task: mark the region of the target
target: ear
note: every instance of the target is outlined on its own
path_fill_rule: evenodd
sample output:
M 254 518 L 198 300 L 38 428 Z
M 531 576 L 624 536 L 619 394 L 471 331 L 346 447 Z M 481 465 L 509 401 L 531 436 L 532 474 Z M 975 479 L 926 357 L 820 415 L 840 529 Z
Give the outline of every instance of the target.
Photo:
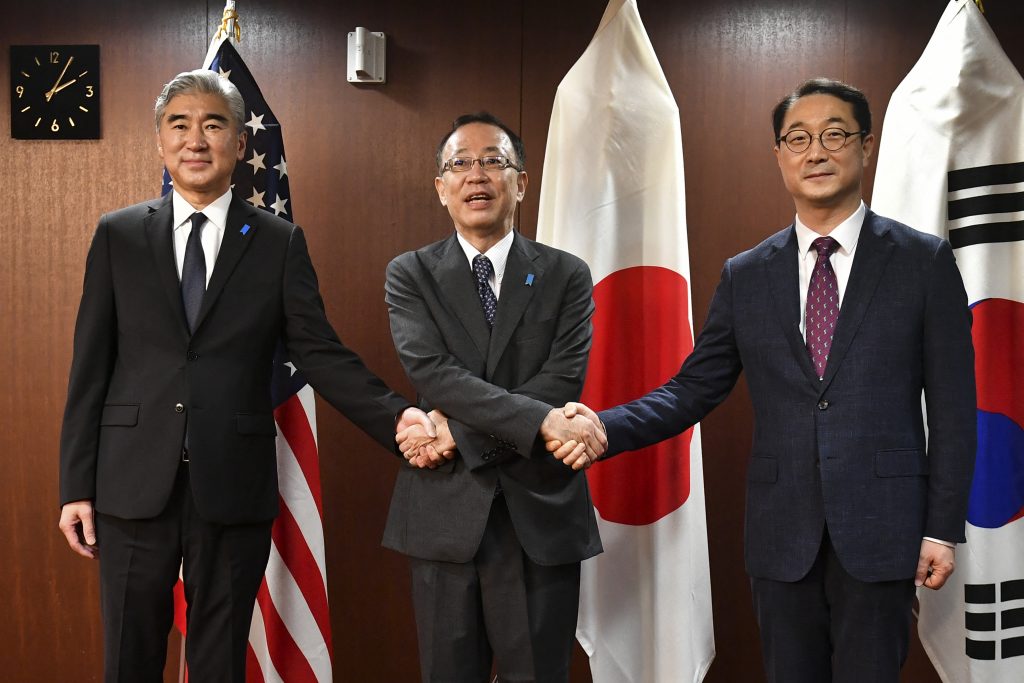
M 527 173 L 524 171 L 518 173 L 517 180 L 517 202 L 521 202 L 524 198 L 529 179 Z
M 867 168 L 874 148 L 875 139 L 874 135 L 869 133 L 863 137 L 862 145 L 863 159 L 863 167 Z
M 156 137 L 158 154 L 161 160 L 165 159 L 164 158 L 164 151 L 161 143 L 160 138 L 159 132 L 157 132 Z
M 238 146 L 236 158 L 240 161 L 244 158 L 244 154 L 246 146 L 247 136 L 247 132 L 243 130 L 238 137 Z
M 447 206 L 447 202 L 446 191 L 442 177 L 435 177 L 434 184 L 435 182 L 435 188 L 438 194 L 440 202 L 443 206 Z

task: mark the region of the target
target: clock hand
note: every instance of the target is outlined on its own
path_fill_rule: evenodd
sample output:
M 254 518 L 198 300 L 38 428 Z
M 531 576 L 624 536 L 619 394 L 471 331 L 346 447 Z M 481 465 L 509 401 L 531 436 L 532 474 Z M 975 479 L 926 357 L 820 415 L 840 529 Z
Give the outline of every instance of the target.
M 61 73 L 58 78 L 53 87 L 50 91 L 46 93 L 45 97 L 47 102 L 49 102 L 53 95 L 57 90 L 57 88 L 66 72 L 73 60 L 73 56 L 68 58 L 69 59 Z
M 77 79 L 73 79 L 63 84 L 51 91 L 51 96 L 77 82 Z

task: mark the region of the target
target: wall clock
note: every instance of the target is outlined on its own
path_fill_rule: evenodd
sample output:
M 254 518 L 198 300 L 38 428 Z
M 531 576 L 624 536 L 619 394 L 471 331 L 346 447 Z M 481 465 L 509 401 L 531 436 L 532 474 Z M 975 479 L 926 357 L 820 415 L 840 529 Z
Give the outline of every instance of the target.
M 98 45 L 12 45 L 10 49 L 11 79 L 11 136 L 20 139 L 100 139 L 100 62 Z

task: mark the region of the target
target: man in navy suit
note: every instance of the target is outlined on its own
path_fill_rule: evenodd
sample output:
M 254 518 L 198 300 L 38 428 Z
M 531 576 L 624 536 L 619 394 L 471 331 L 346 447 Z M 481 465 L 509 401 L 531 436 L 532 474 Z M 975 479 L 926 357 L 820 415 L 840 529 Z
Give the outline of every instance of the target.
M 301 228 L 234 197 L 230 188 L 233 169 L 245 150 L 244 103 L 235 85 L 206 69 L 177 75 L 156 101 L 157 150 L 174 182 L 174 193 L 102 216 L 90 249 L 76 329 L 60 456 L 61 529 L 72 549 L 90 559 L 98 555 L 105 644 L 105 681 L 161 681 L 168 634 L 172 621 L 172 590 L 181 568 L 188 605 L 186 653 L 190 679 L 198 683 L 245 682 L 246 644 L 256 596 L 270 552 L 272 522 L 278 511 L 278 485 L 270 385 L 275 349 L 283 341 L 290 358 L 322 396 L 385 447 L 393 449 L 394 430 L 417 424 L 430 435 L 434 429 L 426 415 L 393 392 L 343 345 L 328 322 Z
M 580 412 L 606 425 L 609 455 L 640 448 L 678 434 L 700 420 L 725 398 L 745 369 L 755 416 L 753 447 L 747 474 L 745 554 L 768 679 L 788 683 L 897 681 L 906 656 L 915 585 L 938 590 L 953 571 L 955 543 L 962 541 L 976 442 L 975 389 L 971 321 L 964 288 L 949 243 L 870 212 L 861 199 L 863 173 L 874 146 L 868 102 L 859 90 L 833 80 L 809 80 L 776 106 L 773 118 L 778 165 L 797 209 L 794 224 L 726 262 L 702 334 L 677 375 L 644 397 L 596 414 L 580 404 L 567 405 L 567 415 Z M 555 455 L 571 462 L 581 450 L 568 441 Z M 927 440 L 921 400 L 923 390 L 927 409 Z

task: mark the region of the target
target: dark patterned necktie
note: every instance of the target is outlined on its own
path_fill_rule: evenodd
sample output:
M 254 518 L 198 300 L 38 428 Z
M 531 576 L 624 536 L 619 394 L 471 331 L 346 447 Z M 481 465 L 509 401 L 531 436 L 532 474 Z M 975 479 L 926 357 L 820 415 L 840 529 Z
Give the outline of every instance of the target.
M 186 317 L 190 332 L 194 332 L 206 287 L 206 260 L 201 241 L 201 231 L 206 219 L 203 213 L 197 212 L 190 217 L 192 224 L 192 229 L 186 243 L 181 276 L 181 291 Z
M 805 334 L 806 344 L 819 379 L 823 378 L 840 309 L 837 279 L 829 259 L 839 246 L 838 242 L 830 237 L 819 237 L 813 241 L 812 246 L 817 252 L 817 259 L 811 275 L 808 289 L 805 313 Z
M 489 283 L 490 278 L 494 271 L 490 259 L 479 253 L 473 260 L 473 269 L 476 279 L 477 291 L 480 298 L 484 314 L 489 327 L 493 327 L 497 304 L 497 298 Z

